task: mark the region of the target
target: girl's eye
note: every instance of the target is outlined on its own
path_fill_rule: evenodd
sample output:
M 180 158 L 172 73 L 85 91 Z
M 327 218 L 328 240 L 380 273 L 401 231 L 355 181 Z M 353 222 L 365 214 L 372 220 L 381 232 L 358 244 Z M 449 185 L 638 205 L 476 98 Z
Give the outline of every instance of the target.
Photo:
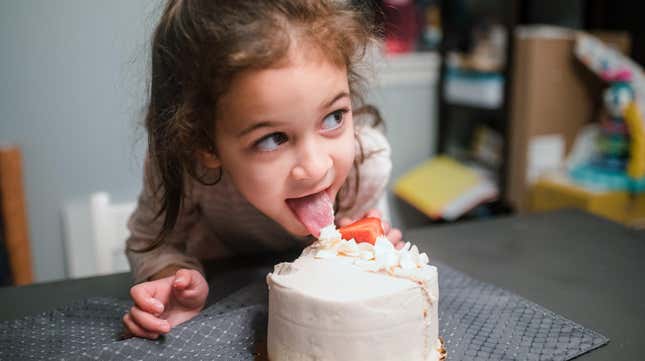
M 278 148 L 281 144 L 285 143 L 288 139 L 287 134 L 280 132 L 276 132 L 268 135 L 262 138 L 255 143 L 254 146 L 257 150 L 262 151 L 272 151 Z
M 344 117 L 348 110 L 342 109 L 344 110 L 339 110 L 335 111 L 324 118 L 322 124 L 322 128 L 325 130 L 332 130 L 340 127 L 343 123 Z

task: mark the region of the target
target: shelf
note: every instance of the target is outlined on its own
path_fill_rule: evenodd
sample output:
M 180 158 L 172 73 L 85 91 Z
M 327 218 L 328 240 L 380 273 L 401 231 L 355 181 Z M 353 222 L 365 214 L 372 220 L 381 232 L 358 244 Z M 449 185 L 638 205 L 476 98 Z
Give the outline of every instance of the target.
M 502 138 L 499 165 L 490 169 L 495 176 L 500 192 L 500 204 L 504 204 L 507 187 L 507 178 L 510 117 L 510 97 L 514 46 L 513 35 L 523 10 L 523 1 L 500 0 L 493 2 L 459 4 L 446 0 L 441 2 L 441 12 L 443 36 L 439 54 L 446 62 L 442 67 L 438 94 L 439 98 L 439 138 L 437 142 L 437 153 L 451 151 L 458 147 L 466 148 L 466 151 L 457 152 L 467 156 L 473 152 L 474 137 L 479 126 L 484 126 L 495 132 Z M 490 59 L 501 60 L 502 68 L 480 65 L 491 64 Z M 484 41 L 484 31 L 489 31 L 487 43 L 475 42 L 476 38 Z M 489 60 L 489 63 L 473 61 L 474 59 Z M 497 69 L 497 71 L 473 70 L 475 69 Z M 468 25 L 462 21 L 465 17 L 469 19 Z M 450 56 L 459 52 L 459 57 Z M 498 32 L 493 33 L 494 24 Z M 485 58 L 475 58 L 476 54 Z
M 471 73 L 460 71 L 450 70 L 446 72 L 444 81 L 445 85 L 442 95 L 447 103 L 466 105 L 484 109 L 493 109 L 500 108 L 503 103 L 504 97 L 504 76 L 500 74 L 490 73 Z
M 485 108 L 470 104 L 452 103 L 445 101 L 443 105 L 447 107 L 459 110 L 484 113 L 487 115 L 498 113 L 503 115 L 503 107 L 489 108 Z
M 374 67 L 376 84 L 380 86 L 392 86 L 421 85 L 428 84 L 435 85 L 438 81 L 439 77 L 440 59 L 439 55 L 435 52 L 416 52 L 410 53 L 393 55 L 377 53 L 374 54 L 375 65 Z

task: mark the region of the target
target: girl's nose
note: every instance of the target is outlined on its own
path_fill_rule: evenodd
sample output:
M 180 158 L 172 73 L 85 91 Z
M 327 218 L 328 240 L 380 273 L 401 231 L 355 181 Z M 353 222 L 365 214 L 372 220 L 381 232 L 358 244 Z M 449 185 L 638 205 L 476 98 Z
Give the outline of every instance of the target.
M 295 180 L 313 180 L 317 181 L 323 179 L 333 164 L 332 159 L 324 147 L 318 145 L 314 142 L 310 141 L 303 145 L 299 151 L 296 164 L 293 168 L 291 173 Z

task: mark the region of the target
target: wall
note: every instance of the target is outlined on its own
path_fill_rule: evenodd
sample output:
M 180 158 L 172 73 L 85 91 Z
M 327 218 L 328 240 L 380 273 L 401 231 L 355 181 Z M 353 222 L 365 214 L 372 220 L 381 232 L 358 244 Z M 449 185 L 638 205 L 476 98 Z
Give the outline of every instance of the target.
M 145 147 L 145 135 L 139 125 L 145 100 L 147 61 L 146 46 L 150 32 L 159 12 L 160 0 L 114 0 L 110 1 L 62 0 L 55 1 L 24 0 L 20 1 L 0 1 L 0 107 L 0 140 L 22 146 L 32 249 L 36 278 L 39 282 L 66 277 L 61 209 L 64 205 L 99 190 L 108 191 L 115 201 L 135 199 L 141 184 L 140 173 L 141 160 Z M 434 148 L 435 109 L 433 64 L 421 59 L 426 76 L 387 71 L 392 66 L 384 64 L 377 68 L 381 74 L 379 82 L 368 98 L 379 106 L 387 122 L 388 134 L 392 143 L 395 177 L 427 156 Z M 394 225 L 402 223 L 396 202 L 391 198 Z
M 390 186 L 401 175 L 434 153 L 436 147 L 437 121 L 437 111 L 436 96 L 439 66 L 439 57 L 435 54 L 426 53 L 422 54 L 407 55 L 377 60 L 376 72 L 368 100 L 378 106 L 385 121 L 387 135 L 392 147 L 392 161 L 393 165 Z M 420 213 L 401 201 L 389 191 L 388 197 L 392 224 L 403 229 L 426 224 L 428 219 Z
M 140 158 L 145 140 L 141 131 L 136 131 L 145 92 L 145 45 L 158 1 L 21 0 L 17 1 L 0 1 L 0 85 L 0 140 L 22 146 L 30 228 L 36 279 L 40 281 L 62 278 L 65 274 L 60 210 L 64 201 L 100 189 L 108 190 L 117 199 L 135 197 L 140 183 Z

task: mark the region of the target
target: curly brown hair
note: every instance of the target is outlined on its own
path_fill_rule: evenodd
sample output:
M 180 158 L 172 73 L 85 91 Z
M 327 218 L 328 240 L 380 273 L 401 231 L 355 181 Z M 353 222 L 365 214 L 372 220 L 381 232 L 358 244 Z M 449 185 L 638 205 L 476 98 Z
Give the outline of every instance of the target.
M 266 68 L 284 59 L 293 40 L 303 41 L 326 56 L 328 61 L 347 68 L 349 86 L 356 115 L 367 112 L 374 115 L 375 122 L 381 121 L 374 107 L 363 106 L 364 79 L 360 74 L 369 45 L 380 38 L 381 31 L 373 22 L 368 7 L 338 0 L 171 0 L 166 4 L 152 39 L 152 69 L 149 100 L 145 122 L 148 135 L 148 151 L 151 164 L 159 179 L 153 187 L 160 202 L 156 218 L 164 215 L 163 224 L 153 248 L 160 244 L 176 223 L 181 207 L 186 185 L 186 176 L 190 176 L 203 183 L 207 183 L 195 160 L 199 151 L 215 152 L 214 137 L 214 121 L 218 100 L 226 91 L 235 75 L 245 70 Z

